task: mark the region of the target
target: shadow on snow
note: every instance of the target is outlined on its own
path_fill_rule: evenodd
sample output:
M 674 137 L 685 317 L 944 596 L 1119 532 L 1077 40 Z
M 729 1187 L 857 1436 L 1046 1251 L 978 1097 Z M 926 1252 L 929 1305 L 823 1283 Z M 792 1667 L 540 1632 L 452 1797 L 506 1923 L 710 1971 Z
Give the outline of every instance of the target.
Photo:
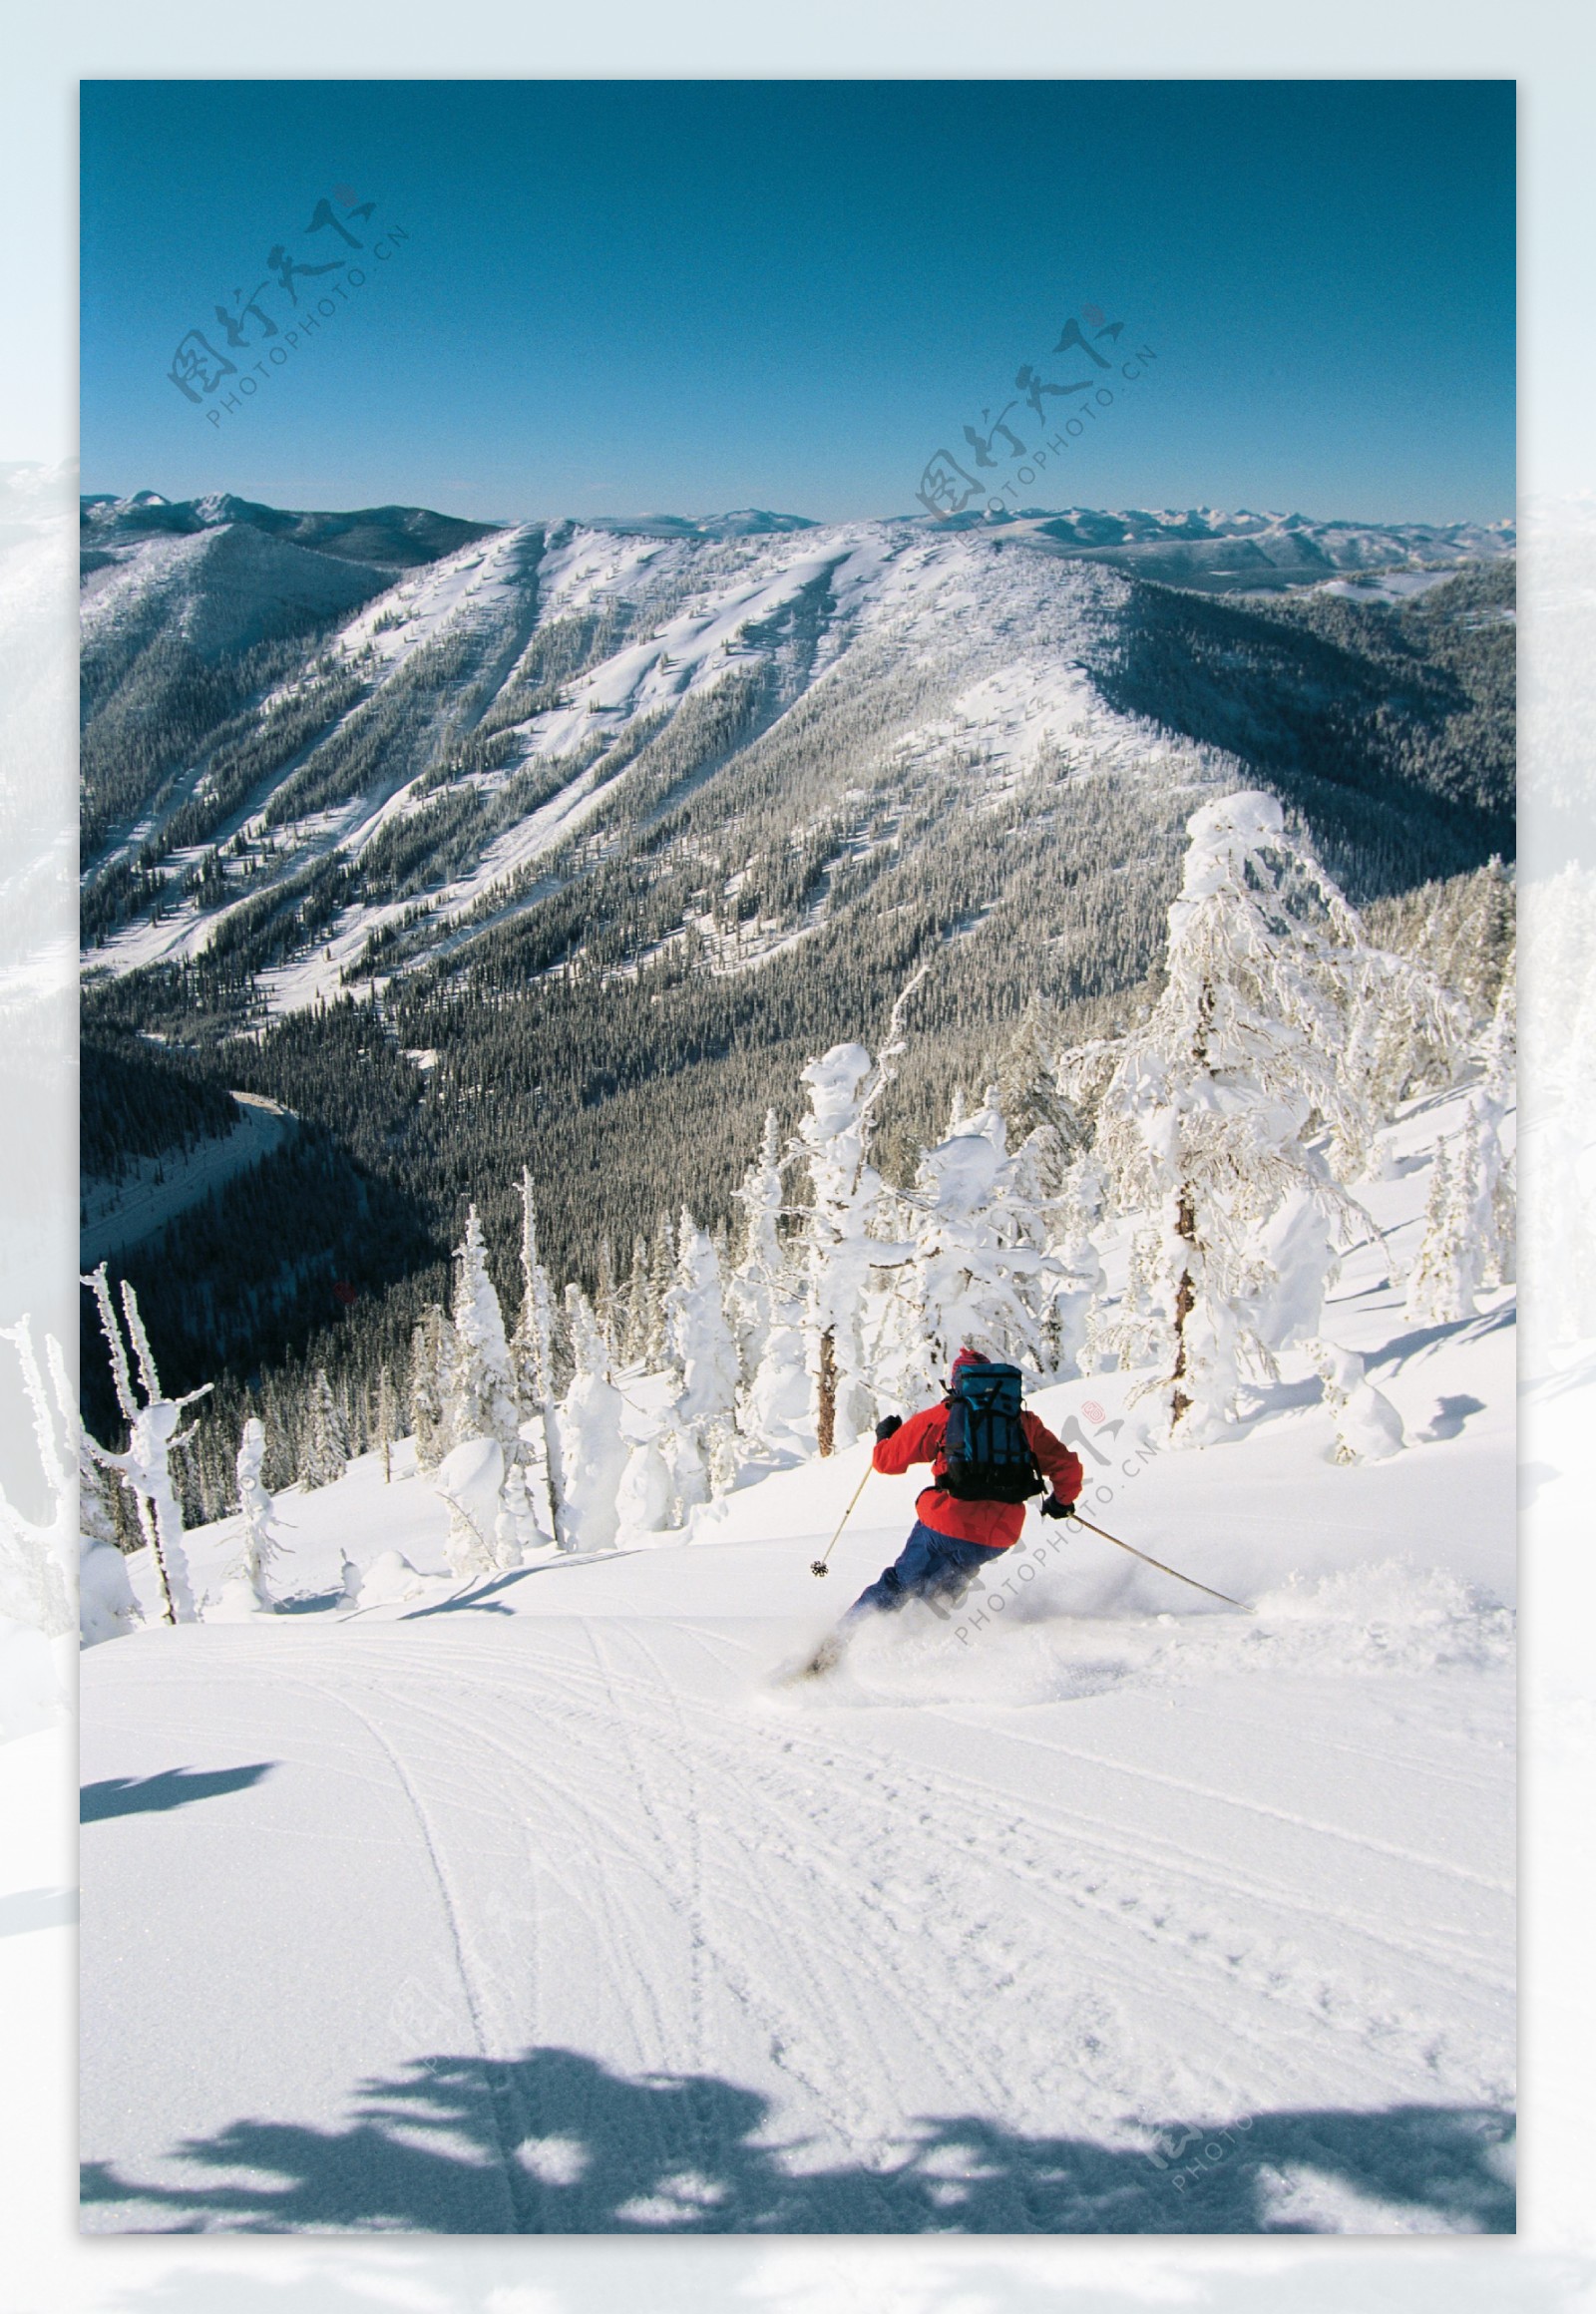
M 1397 2207 L 1381 2230 L 1501 2232 L 1513 2230 L 1513 2197 L 1499 2170 L 1511 2122 L 1497 2110 L 1402 2107 L 1372 2113 L 1267 2113 L 1213 2131 L 1163 2126 L 1156 2155 L 1067 2136 L 1024 2137 L 972 2118 L 930 2121 L 887 2166 L 808 2167 L 805 2146 L 776 2140 L 766 2101 L 748 2089 L 705 2076 L 623 2079 L 574 2052 L 543 2048 L 511 2063 L 453 2056 L 425 2057 L 363 2091 L 355 2120 L 338 2130 L 246 2119 L 175 2150 L 168 2182 L 136 2182 L 106 2163 L 86 2164 L 81 2189 L 86 2231 L 559 2233 L 1277 2233 L 1321 2230 L 1291 2197 L 1291 2179 L 1311 2171 L 1313 2201 Z
M 142 1777 L 109 1778 L 80 1788 L 80 1822 L 87 1823 L 140 1812 L 160 1812 L 175 1809 L 193 1801 L 247 1788 L 260 1781 L 276 1763 L 260 1762 L 222 1770 L 207 1771 L 180 1768 Z

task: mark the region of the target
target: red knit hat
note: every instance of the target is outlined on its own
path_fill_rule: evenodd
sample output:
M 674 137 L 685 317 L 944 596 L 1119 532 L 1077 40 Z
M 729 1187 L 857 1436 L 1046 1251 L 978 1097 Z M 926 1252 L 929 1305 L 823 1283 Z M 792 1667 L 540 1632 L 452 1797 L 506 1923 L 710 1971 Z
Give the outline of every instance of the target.
M 962 1369 L 968 1365 L 985 1362 L 983 1356 L 968 1346 L 963 1346 L 957 1354 L 950 1369 L 950 1386 L 955 1382 Z

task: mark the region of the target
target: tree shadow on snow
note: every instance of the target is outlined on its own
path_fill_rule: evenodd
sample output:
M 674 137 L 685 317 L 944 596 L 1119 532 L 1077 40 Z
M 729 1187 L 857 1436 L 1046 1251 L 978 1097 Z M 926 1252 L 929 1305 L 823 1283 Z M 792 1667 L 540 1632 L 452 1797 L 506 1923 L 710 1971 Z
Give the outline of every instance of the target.
M 1266 2113 L 1212 2131 L 1165 2124 L 1155 2150 L 1114 2149 L 1077 2136 L 1024 2137 L 973 2118 L 928 2121 L 890 2166 L 823 2167 L 774 2135 L 765 2099 L 711 2076 L 620 2078 L 576 2052 L 542 2048 L 513 2063 L 454 2056 L 427 2057 L 363 2091 L 355 2119 L 339 2130 L 246 2120 L 175 2149 L 165 2182 L 136 2182 L 105 2162 L 85 2165 L 81 2193 L 85 2231 L 151 2231 L 698 2234 L 1507 2232 L 1514 2226 L 1512 2191 L 1502 2174 L 1511 2121 L 1496 2110 L 1405 2107 L 1371 2113 Z
M 1379 1349 L 1365 1353 L 1366 1370 L 1372 1371 L 1384 1366 L 1397 1372 L 1411 1359 L 1442 1343 L 1458 1339 L 1476 1340 L 1516 1324 L 1515 1306 L 1509 1302 L 1496 1311 L 1456 1321 L 1419 1328 L 1395 1338 Z
M 1438 1400 L 1427 1428 L 1417 1435 L 1424 1442 L 1438 1442 L 1448 1440 L 1460 1434 L 1468 1417 L 1485 1409 L 1484 1402 L 1468 1394 L 1442 1395 Z
M 80 1788 L 80 1823 L 87 1823 L 139 1812 L 159 1812 L 175 1809 L 200 1799 L 248 1788 L 270 1772 L 275 1762 L 262 1762 L 221 1770 L 207 1771 L 180 1768 L 142 1777 L 109 1778 Z

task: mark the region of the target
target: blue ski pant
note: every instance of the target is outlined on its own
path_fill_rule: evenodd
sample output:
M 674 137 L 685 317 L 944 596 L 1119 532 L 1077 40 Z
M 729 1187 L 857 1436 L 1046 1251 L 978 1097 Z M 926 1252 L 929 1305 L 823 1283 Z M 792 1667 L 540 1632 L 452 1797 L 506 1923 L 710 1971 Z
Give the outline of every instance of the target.
M 864 1592 L 849 1611 L 847 1621 L 871 1611 L 898 1611 L 912 1598 L 924 1598 L 930 1603 L 956 1603 L 982 1568 L 1002 1556 L 1003 1550 L 941 1534 L 918 1519 L 898 1559 Z

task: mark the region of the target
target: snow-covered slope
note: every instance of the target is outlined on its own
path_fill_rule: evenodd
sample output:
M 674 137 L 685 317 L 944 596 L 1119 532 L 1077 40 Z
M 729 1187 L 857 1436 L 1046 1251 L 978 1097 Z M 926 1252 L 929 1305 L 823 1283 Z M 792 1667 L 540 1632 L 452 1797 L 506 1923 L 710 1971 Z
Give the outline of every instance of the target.
M 823 1588 L 807 1570 L 859 1480 L 864 1447 L 742 1487 L 657 1548 L 579 1559 L 546 1552 L 518 1573 L 463 1587 L 444 1572 L 445 1511 L 401 1450 L 390 1485 L 373 1457 L 321 1492 L 278 1498 L 297 1610 L 263 1621 L 149 1629 L 84 1659 L 84 2222 L 94 2230 L 1437 2232 L 1508 2228 L 1513 2042 L 1512 1305 L 1501 1293 L 1459 1325 L 1413 1329 L 1390 1276 L 1414 1254 L 1436 1141 L 1459 1120 L 1458 1098 L 1416 1106 L 1392 1130 L 1365 1195 L 1383 1236 L 1352 1253 L 1326 1320 L 1400 1412 L 1407 1448 L 1377 1465 L 1338 1466 L 1315 1378 L 1291 1360 L 1230 1443 L 1158 1455 L 1138 1443 L 1130 1376 L 1106 1374 L 1041 1393 L 1037 1410 L 1084 1440 L 1088 1517 L 1254 1609 L 1225 1609 L 1088 1535 L 1029 1520 L 1023 1548 L 946 1622 L 920 1608 L 865 1630 L 829 1679 L 783 1681 L 822 1626 L 895 1551 L 912 1515 L 913 1481 L 872 1478 Z M 189 1536 L 197 1586 L 216 1593 L 236 1542 L 227 1523 Z M 345 1562 L 375 1571 L 368 1605 L 348 1610 Z
M 1109 704 L 1107 683 L 1141 614 L 1137 576 L 1216 587 L 1330 580 L 1344 568 L 1430 577 L 1510 550 L 1504 526 L 1387 529 L 1272 516 L 1065 514 L 948 529 L 913 520 L 820 526 L 756 514 L 699 522 L 528 525 L 469 536 L 401 575 L 349 558 L 364 529 L 326 545 L 311 523 L 214 501 L 205 527 L 140 531 L 89 560 L 84 621 L 90 697 L 158 679 L 138 654 L 159 651 L 162 713 L 174 718 L 169 768 L 133 777 L 113 706 L 85 761 L 96 804 L 92 959 L 118 972 L 199 958 L 251 973 L 273 1009 L 288 1010 L 464 950 L 632 859 L 708 869 L 697 895 L 624 951 L 624 968 L 703 939 L 723 966 L 744 969 L 834 912 L 835 895 L 920 847 L 962 799 L 987 816 L 1024 790 L 1031 822 L 1076 800 L 1059 792 L 1106 777 L 1129 795 L 1131 857 L 1158 846 L 1159 799 L 1217 776 L 1216 754 Z M 193 697 L 170 672 L 174 648 L 205 660 L 308 625 L 299 663 L 237 704 L 250 731 L 182 735 Z M 1411 810 L 1398 783 L 1363 806 L 1372 847 Z M 128 882 L 134 860 L 157 861 L 155 886 Z M 616 900 L 594 894 L 600 927 L 614 923 Z

